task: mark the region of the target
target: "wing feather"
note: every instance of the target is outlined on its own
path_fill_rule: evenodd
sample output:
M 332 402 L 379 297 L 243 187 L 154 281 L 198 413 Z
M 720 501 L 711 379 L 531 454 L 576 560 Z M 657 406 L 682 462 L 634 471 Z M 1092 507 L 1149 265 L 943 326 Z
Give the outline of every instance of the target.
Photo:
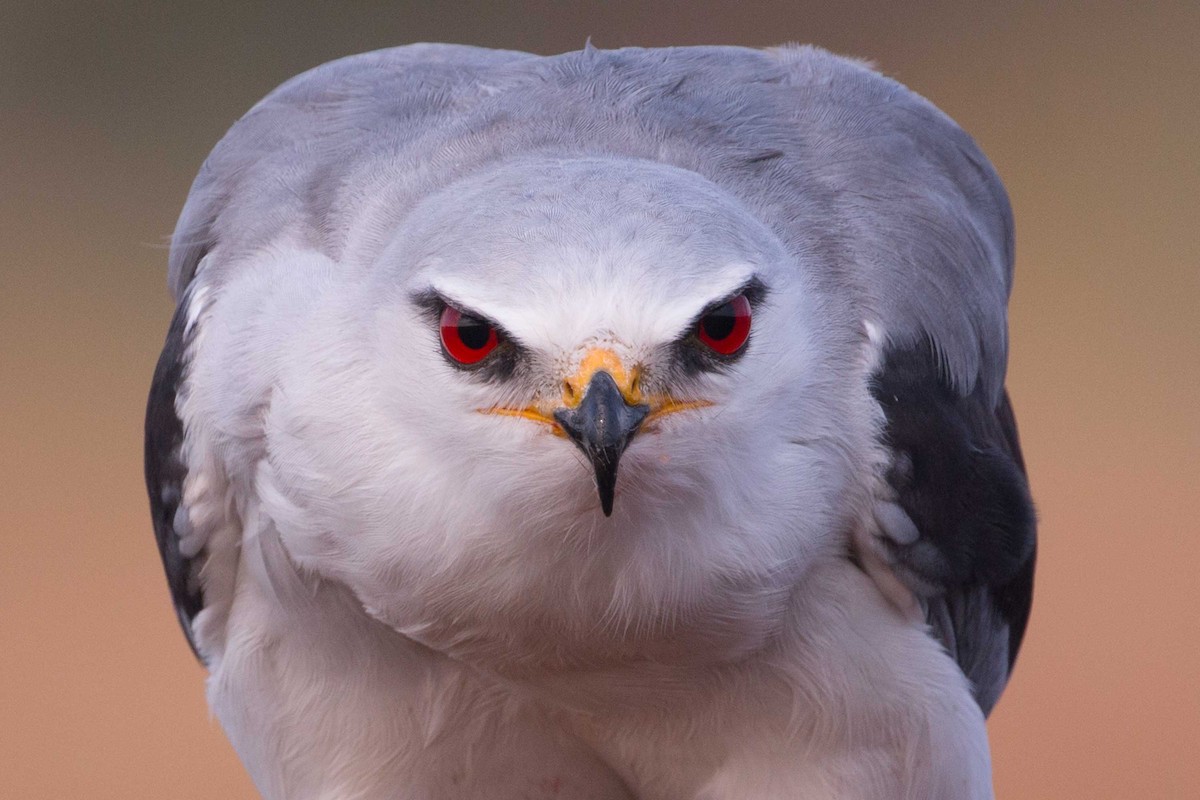
M 895 501 L 920 532 L 916 540 L 883 539 L 899 575 L 921 596 L 929 625 L 974 684 L 981 707 L 988 712 L 999 697 L 1014 664 L 1030 611 L 1036 543 L 1036 521 L 1008 395 L 994 406 L 980 390 L 964 396 L 944 381 L 930 346 L 891 350 L 874 378 L 873 391 L 886 417 L 884 440 L 893 458 L 887 479 Z
M 197 574 L 196 553 L 189 553 L 186 544 L 189 522 L 187 510 L 183 503 L 184 485 L 187 471 L 183 456 L 184 431 L 176 403 L 184 371 L 187 321 L 186 304 L 181 304 L 174 315 L 153 377 L 146 410 L 144 468 L 153 526 L 170 593 L 179 621 L 194 653 L 199 656 L 192 630 L 192 622 L 205 606 Z

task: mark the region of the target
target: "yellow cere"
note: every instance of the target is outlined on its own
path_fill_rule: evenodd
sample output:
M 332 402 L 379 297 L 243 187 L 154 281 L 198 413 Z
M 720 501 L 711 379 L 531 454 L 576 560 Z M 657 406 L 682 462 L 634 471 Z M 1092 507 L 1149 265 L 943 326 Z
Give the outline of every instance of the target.
M 563 405 L 568 408 L 576 408 L 582 400 L 584 391 L 596 372 L 603 370 L 613 378 L 627 405 L 637 405 L 643 403 L 640 390 L 640 366 L 636 366 L 631 370 L 626 370 L 620 358 L 611 349 L 595 348 L 586 353 L 576 374 L 565 379 L 563 385 Z
M 595 348 L 585 354 L 576 373 L 564 379 L 562 387 L 562 405 L 567 408 L 576 408 L 582 400 L 586 389 L 596 372 L 603 370 L 613 378 L 625 401 L 630 405 L 648 404 L 651 410 L 647 421 L 680 411 L 701 408 L 713 405 L 709 400 L 677 400 L 668 395 L 643 396 L 640 385 L 641 369 L 639 364 L 627 370 L 618 355 L 611 350 L 603 348 Z M 553 416 L 537 406 L 529 406 L 522 409 L 499 407 L 478 410 L 482 413 L 519 417 L 551 425 L 555 435 L 565 435 Z

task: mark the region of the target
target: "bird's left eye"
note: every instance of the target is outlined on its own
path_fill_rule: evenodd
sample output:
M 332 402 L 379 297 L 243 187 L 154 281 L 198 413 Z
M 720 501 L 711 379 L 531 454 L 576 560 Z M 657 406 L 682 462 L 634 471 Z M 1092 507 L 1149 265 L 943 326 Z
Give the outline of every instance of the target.
M 732 355 L 744 346 L 749 336 L 751 325 L 751 305 L 745 294 L 741 294 L 727 302 L 706 312 L 698 321 L 696 335 L 701 342 L 720 355 Z
M 481 361 L 495 349 L 499 343 L 499 336 L 495 327 L 485 320 L 448 305 L 442 311 L 440 319 L 440 332 L 443 345 L 447 353 L 460 364 L 472 365 Z

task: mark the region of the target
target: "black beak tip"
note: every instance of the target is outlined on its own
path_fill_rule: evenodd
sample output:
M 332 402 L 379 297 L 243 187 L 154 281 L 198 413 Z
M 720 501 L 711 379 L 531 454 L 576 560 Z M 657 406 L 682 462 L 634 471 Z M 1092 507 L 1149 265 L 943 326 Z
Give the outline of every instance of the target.
M 611 517 L 613 510 L 613 503 L 614 499 L 611 494 L 607 495 L 601 492 L 601 509 L 606 517 Z
M 600 501 L 601 509 L 606 517 L 610 517 L 613 511 L 617 476 L 617 467 L 620 457 L 620 451 L 611 451 L 598 453 L 593 452 L 588 454 L 593 466 L 596 486 Z
M 593 465 L 602 512 L 609 518 L 613 511 L 617 466 L 621 455 L 649 412 L 648 406 L 626 404 L 615 382 L 609 374 L 602 371 L 596 373 L 585 392 L 582 403 L 576 408 L 558 410 L 554 416 L 563 429 Z

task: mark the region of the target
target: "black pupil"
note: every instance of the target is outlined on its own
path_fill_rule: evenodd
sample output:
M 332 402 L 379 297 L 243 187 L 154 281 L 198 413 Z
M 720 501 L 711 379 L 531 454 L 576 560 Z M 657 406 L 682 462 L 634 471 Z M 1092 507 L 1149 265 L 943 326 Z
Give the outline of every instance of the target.
M 474 350 L 482 349 L 489 343 L 491 327 L 485 322 L 472 316 L 462 315 L 457 325 L 458 334 L 463 344 L 468 348 Z
M 736 317 L 732 302 L 729 302 L 707 313 L 701 320 L 700 324 L 705 334 L 712 340 L 719 341 L 724 339 L 731 335 L 734 330 L 736 322 Z

